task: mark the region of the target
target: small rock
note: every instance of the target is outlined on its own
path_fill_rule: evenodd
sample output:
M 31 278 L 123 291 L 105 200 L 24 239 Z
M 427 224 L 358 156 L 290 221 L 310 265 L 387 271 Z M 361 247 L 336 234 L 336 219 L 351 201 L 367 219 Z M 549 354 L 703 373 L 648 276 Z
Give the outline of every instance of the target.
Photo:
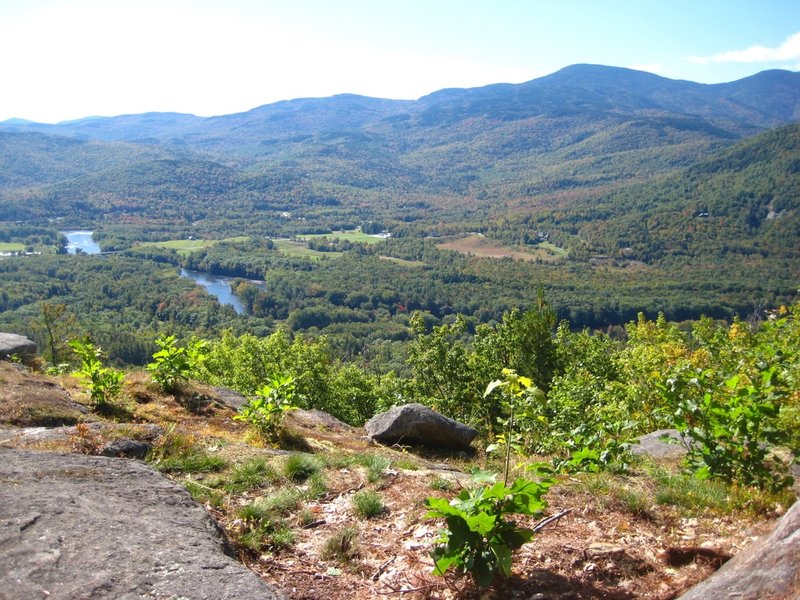
M 246 403 L 247 399 L 245 396 L 238 392 L 225 387 L 218 386 L 212 388 L 218 399 L 224 404 L 237 411 Z
M 152 448 L 152 444 L 141 441 L 129 439 L 120 439 L 109 442 L 101 448 L 100 453 L 103 456 L 138 459 L 143 460 L 147 454 Z
M 585 556 L 590 559 L 611 558 L 620 558 L 624 553 L 624 549 L 621 547 L 616 545 L 605 543 L 592 543 L 584 552 Z

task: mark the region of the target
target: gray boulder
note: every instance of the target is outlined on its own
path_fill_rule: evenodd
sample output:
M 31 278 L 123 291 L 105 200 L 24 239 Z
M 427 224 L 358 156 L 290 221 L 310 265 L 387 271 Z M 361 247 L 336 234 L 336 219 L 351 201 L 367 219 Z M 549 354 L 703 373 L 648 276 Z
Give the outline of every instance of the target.
M 759 600 L 764 599 L 781 600 L 800 599 L 800 503 L 796 502 L 780 520 L 771 534 L 763 537 L 748 545 L 708 579 L 690 589 L 680 600 L 733 600 Z
M 35 355 L 37 351 L 37 347 L 35 343 L 26 337 L 17 334 L 9 333 L 0 333 L 0 359 L 6 359 L 15 355 L 21 358 Z
M 236 391 L 222 386 L 218 386 L 212 388 L 219 401 L 236 411 L 240 410 L 247 401 L 247 397 Z
M 465 450 L 470 448 L 470 444 L 477 434 L 476 430 L 464 424 L 444 416 L 421 404 L 414 403 L 394 407 L 388 411 L 374 416 L 364 426 L 369 437 L 378 442 L 389 445 L 394 444 L 417 445 L 434 448 Z
M 633 454 L 645 456 L 656 459 L 678 459 L 682 458 L 687 454 L 687 450 L 681 440 L 680 433 L 675 429 L 661 429 L 637 438 L 638 443 L 631 446 L 631 451 Z
M 0 596 L 5 600 L 44 598 L 69 600 L 163 598 L 237 600 L 253 599 L 266 600 L 284 597 L 233 558 L 233 554 L 220 527 L 189 494 L 143 463 L 95 456 L 50 453 L 0 448 Z

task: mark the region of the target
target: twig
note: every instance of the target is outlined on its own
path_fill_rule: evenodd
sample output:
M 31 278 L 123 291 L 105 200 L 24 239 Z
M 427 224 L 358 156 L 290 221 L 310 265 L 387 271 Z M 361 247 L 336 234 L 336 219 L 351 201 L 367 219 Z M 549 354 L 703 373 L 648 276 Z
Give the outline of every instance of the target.
M 566 515 L 572 512 L 572 508 L 566 509 L 554 515 L 544 519 L 532 528 L 533 533 L 538 533 L 543 529 L 550 524 L 559 520 Z
M 308 529 L 316 527 L 322 525 L 326 524 L 326 520 L 324 519 L 319 519 L 306 524 L 302 526 L 302 529 Z
M 377 591 L 377 593 L 381 595 L 404 594 L 416 592 L 439 587 L 439 584 L 431 584 L 418 587 L 414 588 L 409 588 L 405 589 L 395 588 L 388 584 L 384 584 L 393 591 Z
M 396 560 L 397 556 L 395 555 L 380 565 L 376 571 L 371 577 L 372 581 L 377 581 L 381 575 L 382 575 L 386 568 L 390 564 L 395 560 Z

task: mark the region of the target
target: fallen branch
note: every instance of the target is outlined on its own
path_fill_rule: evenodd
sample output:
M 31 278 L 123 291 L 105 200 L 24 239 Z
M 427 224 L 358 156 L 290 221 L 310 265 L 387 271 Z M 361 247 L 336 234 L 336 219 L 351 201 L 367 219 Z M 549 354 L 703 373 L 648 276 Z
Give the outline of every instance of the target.
M 406 594 L 440 587 L 439 584 L 431 584 L 419 587 L 402 589 L 403 588 L 395 588 L 388 584 L 383 584 L 390 588 L 391 591 L 377 591 L 378 594 L 383 595 L 402 594 Z
M 302 526 L 302 529 L 308 529 L 316 527 L 322 525 L 326 524 L 326 520 L 324 519 L 319 519 L 306 524 Z
M 372 581 L 377 581 L 383 573 L 390 563 L 391 564 L 395 559 L 396 561 L 397 556 L 394 556 L 389 559 L 380 565 L 376 571 L 371 577 Z
M 572 512 L 572 509 L 566 509 L 554 515 L 544 519 L 533 527 L 532 530 L 534 533 L 538 533 L 550 524 L 559 520 L 566 515 Z

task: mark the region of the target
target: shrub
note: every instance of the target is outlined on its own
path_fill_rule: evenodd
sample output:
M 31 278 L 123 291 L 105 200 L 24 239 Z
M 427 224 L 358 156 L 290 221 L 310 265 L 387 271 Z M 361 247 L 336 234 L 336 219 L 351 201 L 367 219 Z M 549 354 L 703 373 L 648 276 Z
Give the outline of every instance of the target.
M 793 480 L 786 472 L 786 467 L 772 452 L 771 448 L 789 442 L 789 433 L 776 426 L 780 408 L 780 390 L 774 385 L 775 367 L 762 370 L 755 376 L 732 375 L 720 385 L 717 380 L 719 375 L 710 370 L 686 368 L 676 371 L 661 388 L 667 404 L 675 408 L 675 426 L 693 442 L 687 445 L 686 467 L 699 479 L 715 478 L 777 492 L 791 485 Z
M 293 377 L 284 375 L 273 378 L 270 383 L 263 386 L 257 390 L 255 396 L 248 399 L 234 419 L 247 421 L 269 440 L 276 441 L 280 438 L 284 413 L 297 408 L 293 403 L 295 396 L 295 386 Z
M 154 341 L 161 349 L 152 355 L 153 361 L 146 366 L 152 375 L 153 380 L 159 384 L 164 392 L 173 392 L 181 381 L 187 381 L 191 373 L 202 360 L 204 350 L 206 346 L 205 342 L 197 341 L 188 347 L 176 347 L 176 336 L 162 336 Z
M 73 340 L 68 344 L 80 358 L 81 364 L 77 374 L 85 383 L 90 393 L 91 400 L 96 408 L 107 408 L 118 395 L 122 387 L 123 373 L 102 365 L 102 352 L 100 348 L 94 346 L 87 338 L 83 340 Z
M 549 479 L 536 482 L 519 478 L 509 487 L 503 483 L 493 483 L 490 477 L 489 483 L 464 490 L 452 500 L 430 497 L 426 499 L 426 506 L 430 509 L 426 517 L 440 517 L 445 519 L 447 526 L 432 553 L 435 563 L 434 574 L 443 575 L 453 566 L 470 573 L 482 588 L 490 585 L 495 576 L 508 577 L 512 570 L 512 552 L 531 540 L 534 534 L 532 530 L 517 526 L 506 517 L 513 514 L 538 515 L 548 504 L 541 498 L 553 482 Z M 473 477 L 475 483 L 487 480 L 486 473 L 478 472 Z

